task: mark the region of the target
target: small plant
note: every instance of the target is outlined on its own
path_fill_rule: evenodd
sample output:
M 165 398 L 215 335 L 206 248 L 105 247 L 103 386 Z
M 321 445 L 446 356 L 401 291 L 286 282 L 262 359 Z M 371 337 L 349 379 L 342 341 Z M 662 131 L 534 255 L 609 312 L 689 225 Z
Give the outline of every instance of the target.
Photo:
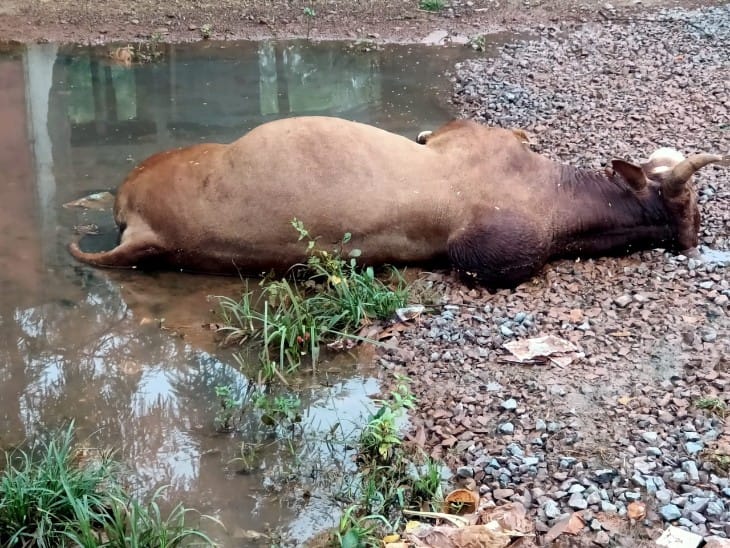
M 200 27 L 199 31 L 202 38 L 202 39 L 207 40 L 212 36 L 213 28 L 211 24 L 205 24 Z
M 444 0 L 419 0 L 419 8 L 422 10 L 432 12 L 438 12 L 444 9 L 445 5 Z
M 377 523 L 368 523 L 380 521 L 389 529 L 393 529 L 383 516 L 375 515 L 361 517 L 357 517 L 358 506 L 352 505 L 345 509 L 340 519 L 338 529 L 335 535 L 337 542 L 341 548 L 356 548 L 375 547 L 379 548 L 382 544 L 380 536 L 377 531 Z
M 443 494 L 441 488 L 441 464 L 427 456 L 424 463 L 416 473 L 416 477 L 412 483 L 411 494 L 411 501 L 419 506 L 443 500 Z M 434 510 L 433 507 L 428 510 Z
M 242 442 L 239 449 L 239 456 L 231 460 L 228 464 L 236 464 L 239 466 L 238 473 L 243 474 L 250 474 L 255 469 L 260 457 L 261 444 L 248 442 Z
M 254 407 L 262 411 L 261 421 L 268 426 L 292 426 L 296 423 L 301 422 L 301 402 L 299 398 L 293 395 L 279 395 L 272 398 L 260 392 L 254 403 Z
M 217 386 L 215 389 L 216 396 L 219 400 L 219 407 L 214 420 L 216 429 L 227 433 L 235 428 L 234 420 L 235 414 L 241 411 L 241 402 L 232 397 L 232 386 Z
M 133 61 L 143 63 L 151 62 L 160 59 L 164 54 L 162 49 L 163 35 L 158 32 L 154 32 L 147 41 L 134 46 L 130 46 L 133 56 Z
M 307 40 L 310 40 L 311 29 L 313 21 L 316 16 L 316 13 L 313 7 L 310 5 L 303 8 L 303 13 L 306 19 L 307 23 Z
M 467 43 L 467 46 L 474 50 L 480 52 L 486 51 L 487 39 L 486 35 L 481 34 L 470 37 Z
M 724 418 L 727 414 L 727 407 L 724 401 L 717 397 L 702 397 L 695 401 L 695 404 L 697 408 L 705 410 Z

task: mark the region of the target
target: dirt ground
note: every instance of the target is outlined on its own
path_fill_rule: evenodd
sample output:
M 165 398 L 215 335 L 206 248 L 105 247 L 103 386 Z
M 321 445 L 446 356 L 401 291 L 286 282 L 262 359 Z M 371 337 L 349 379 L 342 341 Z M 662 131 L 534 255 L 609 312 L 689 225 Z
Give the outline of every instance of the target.
M 419 0 L 369 0 L 361 2 L 341 0 L 157 0 L 4 0 L 0 4 L 0 42 L 65 42 L 94 43 L 141 41 L 156 36 L 167 42 L 193 41 L 203 39 L 248 39 L 309 37 L 313 39 L 364 38 L 380 41 L 412 42 L 421 40 L 430 32 L 437 29 L 468 37 L 496 30 L 526 30 L 536 25 L 560 21 L 586 21 L 625 16 L 645 10 L 674 6 L 715 5 L 723 2 L 692 0 L 485 0 L 445 0 L 443 9 L 435 14 L 419 8 Z

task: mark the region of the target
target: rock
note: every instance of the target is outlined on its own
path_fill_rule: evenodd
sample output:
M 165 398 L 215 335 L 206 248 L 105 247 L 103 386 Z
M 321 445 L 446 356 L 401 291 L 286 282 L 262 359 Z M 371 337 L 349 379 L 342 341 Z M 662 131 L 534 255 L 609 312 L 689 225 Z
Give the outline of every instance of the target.
M 600 546 L 609 546 L 611 541 L 609 534 L 604 531 L 599 531 L 594 538 L 593 542 Z
M 669 548 L 695 548 L 701 544 L 704 539 L 700 536 L 695 534 L 673 526 L 669 526 L 655 542 L 659 546 Z
M 704 539 L 705 541 L 703 548 L 730 548 L 730 538 L 724 538 L 716 536 L 709 536 Z
M 456 476 L 463 479 L 470 478 L 474 478 L 474 468 L 471 466 L 462 466 L 457 469 Z
M 658 441 L 658 436 L 657 432 L 651 432 L 650 431 L 642 433 L 642 439 L 646 442 L 653 445 Z
M 513 398 L 509 398 L 501 403 L 500 405 L 504 410 L 513 411 L 518 408 L 517 407 L 517 401 Z
M 631 295 L 623 295 L 614 299 L 614 303 L 619 307 L 624 309 L 627 305 L 631 303 L 633 299 Z
M 664 520 L 665 521 L 673 521 L 678 519 L 682 517 L 680 509 L 676 505 L 672 504 L 669 504 L 662 506 L 658 509 L 659 513 Z
M 581 493 L 576 492 L 572 494 L 568 502 L 568 506 L 576 510 L 581 510 L 586 509 L 588 505 L 587 502 Z
M 554 500 L 549 499 L 544 502 L 542 509 L 546 517 L 552 519 L 557 518 L 561 513 L 560 508 Z
M 503 500 L 508 499 L 514 495 L 515 491 L 512 489 L 496 489 L 492 491 L 492 495 L 495 500 Z
M 513 423 L 509 422 L 504 422 L 506 423 L 501 423 L 499 426 L 499 431 L 500 433 L 509 435 L 514 433 L 514 427 Z

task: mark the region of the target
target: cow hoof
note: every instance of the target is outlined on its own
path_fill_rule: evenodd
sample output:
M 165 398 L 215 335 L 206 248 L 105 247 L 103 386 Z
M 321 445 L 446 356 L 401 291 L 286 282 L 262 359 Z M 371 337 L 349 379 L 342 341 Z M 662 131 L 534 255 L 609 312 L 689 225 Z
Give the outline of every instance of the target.
M 431 131 L 423 131 L 418 134 L 418 135 L 416 139 L 416 143 L 424 145 L 428 143 L 426 142 L 433 132 Z

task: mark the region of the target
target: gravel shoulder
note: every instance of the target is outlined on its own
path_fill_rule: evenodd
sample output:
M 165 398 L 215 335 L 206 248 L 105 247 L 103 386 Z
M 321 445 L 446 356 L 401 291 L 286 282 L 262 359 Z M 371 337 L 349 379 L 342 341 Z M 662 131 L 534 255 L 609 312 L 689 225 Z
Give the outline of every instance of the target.
M 424 319 L 381 356 L 380 364 L 393 374 L 408 374 L 421 405 L 413 417 L 412 441 L 447 461 L 462 479 L 473 479 L 483 495 L 497 503 L 520 500 L 535 518 L 541 534 L 575 511 L 586 521 L 581 543 L 634 546 L 657 537 L 669 523 L 703 536 L 730 537 L 730 424 L 726 411 L 730 403 L 730 264 L 703 263 L 654 250 L 625 257 L 549 264 L 537 278 L 513 290 L 491 294 L 433 277 L 446 291 L 442 313 Z M 539 39 L 504 46 L 498 58 L 465 62 L 456 67 L 454 100 L 462 115 L 493 125 L 524 128 L 532 135 L 535 148 L 556 159 L 600 170 L 613 157 L 639 161 L 660 146 L 673 146 L 685 152 L 730 152 L 730 5 L 714 8 L 655 12 L 638 20 L 541 27 Z M 713 249 L 730 251 L 730 172 L 715 167 L 698 174 L 696 181 L 702 216 L 701 244 Z M 545 361 L 527 365 L 510 362 L 505 342 L 550 334 L 574 343 L 582 353 L 570 363 Z M 642 507 L 647 515 L 630 520 L 627 514 Z

